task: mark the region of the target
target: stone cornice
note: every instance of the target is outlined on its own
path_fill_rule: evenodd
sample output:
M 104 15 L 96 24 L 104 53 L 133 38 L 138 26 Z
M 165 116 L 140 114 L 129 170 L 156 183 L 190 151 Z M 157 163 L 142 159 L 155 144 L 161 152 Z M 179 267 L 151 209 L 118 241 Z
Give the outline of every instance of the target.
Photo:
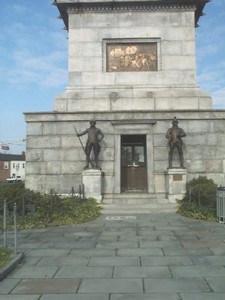
M 156 5 L 144 3 L 132 4 L 134 3 L 125 3 L 119 5 L 115 4 L 111 5 L 107 4 L 101 5 L 91 5 L 85 6 L 87 5 L 82 5 L 78 7 L 72 7 L 69 6 L 67 10 L 68 13 L 72 13 L 95 12 L 106 12 L 119 11 L 117 12 L 124 11 L 142 11 L 163 10 L 176 10 L 185 9 L 195 10 L 195 6 L 193 4 L 191 5 L 180 5 L 172 4 L 160 5 Z
M 148 0 L 144 0 L 140 1 L 136 0 L 125 1 L 119 0 L 113 0 L 111 1 L 107 0 L 103 1 L 69 0 L 54 0 L 53 4 L 56 5 L 60 12 L 60 16 L 63 20 L 66 28 L 68 31 L 68 13 L 72 13 L 76 14 L 92 12 L 104 13 L 111 12 L 122 12 L 129 11 L 127 12 L 136 11 L 154 11 L 185 10 L 190 10 L 195 11 L 195 24 L 197 27 L 197 23 L 200 17 L 203 13 L 203 9 L 205 5 L 210 0 Z

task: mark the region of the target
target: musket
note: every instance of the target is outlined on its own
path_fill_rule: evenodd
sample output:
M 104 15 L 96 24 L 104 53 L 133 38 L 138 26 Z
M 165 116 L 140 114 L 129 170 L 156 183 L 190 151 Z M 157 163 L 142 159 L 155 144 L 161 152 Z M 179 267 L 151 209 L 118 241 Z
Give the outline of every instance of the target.
M 83 144 L 80 138 L 76 129 L 75 125 L 74 124 L 74 128 L 77 136 L 79 140 L 83 150 L 86 155 L 86 152 Z

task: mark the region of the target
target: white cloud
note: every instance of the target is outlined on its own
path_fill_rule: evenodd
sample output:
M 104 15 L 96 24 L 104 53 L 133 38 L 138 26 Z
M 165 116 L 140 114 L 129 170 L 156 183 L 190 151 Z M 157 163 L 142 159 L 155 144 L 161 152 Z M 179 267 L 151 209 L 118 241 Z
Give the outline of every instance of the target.
M 67 45 L 66 34 L 64 31 L 50 30 L 48 26 L 43 26 L 43 19 L 45 15 L 41 15 L 34 14 L 34 22 L 30 25 L 17 21 L 9 25 L 11 26 L 4 25 L 0 33 L 0 75 L 1 81 L 16 88 L 27 87 L 31 83 L 39 87 L 52 87 L 65 86 L 67 81 Z M 19 5 L 15 5 L 11 8 L 18 14 L 28 13 L 26 7 Z
M 224 59 L 216 61 L 217 62 L 212 63 L 208 63 L 204 66 L 204 62 L 202 63 L 203 67 L 202 68 L 198 70 L 198 74 L 197 79 L 200 86 L 203 90 L 205 90 L 210 93 L 213 99 L 213 107 L 216 108 L 225 108 L 225 59 Z
M 225 87 L 220 89 L 219 89 L 215 91 L 212 95 L 213 99 L 213 104 L 214 108 L 221 108 L 225 109 Z
M 12 4 L 10 9 L 15 13 L 18 14 L 25 14 L 27 11 L 27 7 L 25 5 L 21 5 L 17 3 L 16 5 L 14 2 L 13 6 Z
M 66 54 L 63 50 L 59 51 L 52 52 L 47 55 L 35 55 L 28 51 L 18 51 L 14 53 L 13 58 L 13 67 L 9 70 L 7 74 L 8 80 L 11 85 L 15 85 L 19 87 L 24 87 L 31 83 L 43 87 L 56 87 L 60 85 L 65 85 L 67 80 L 67 72 L 65 69 L 65 62 Z

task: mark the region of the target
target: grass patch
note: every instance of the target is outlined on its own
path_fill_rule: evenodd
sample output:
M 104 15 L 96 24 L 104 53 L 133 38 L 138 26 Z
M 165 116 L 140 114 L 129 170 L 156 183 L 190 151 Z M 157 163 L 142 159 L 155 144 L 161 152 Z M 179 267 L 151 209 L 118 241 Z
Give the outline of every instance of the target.
M 4 267 L 9 261 L 11 258 L 11 250 L 10 250 L 6 248 L 0 248 L 0 268 Z

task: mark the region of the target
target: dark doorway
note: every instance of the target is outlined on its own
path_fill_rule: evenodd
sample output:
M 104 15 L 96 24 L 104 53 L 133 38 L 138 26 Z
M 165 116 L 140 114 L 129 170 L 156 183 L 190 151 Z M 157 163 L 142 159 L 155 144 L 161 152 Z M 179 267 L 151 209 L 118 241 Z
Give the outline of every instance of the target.
M 121 135 L 121 192 L 142 192 L 147 191 L 147 174 L 146 151 L 146 135 Z

